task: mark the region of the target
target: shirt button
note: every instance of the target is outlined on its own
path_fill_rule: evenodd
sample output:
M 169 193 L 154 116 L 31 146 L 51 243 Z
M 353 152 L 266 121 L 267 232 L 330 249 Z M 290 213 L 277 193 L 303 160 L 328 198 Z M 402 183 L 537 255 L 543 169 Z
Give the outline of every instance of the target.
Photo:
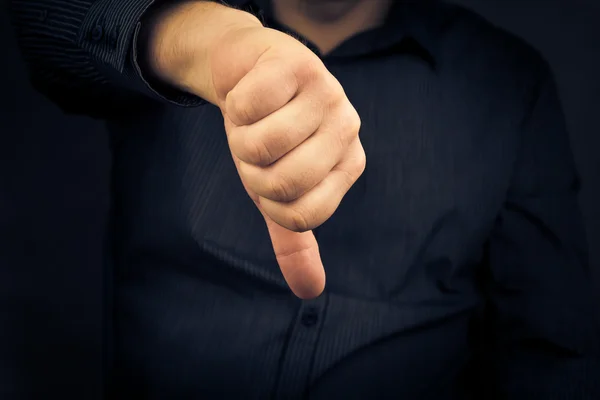
M 38 19 L 40 22 L 44 22 L 47 18 L 47 10 L 42 10 L 38 15 Z
M 103 35 L 103 30 L 101 26 L 100 25 L 96 25 L 93 29 L 91 33 L 91 39 L 94 41 L 98 41 L 102 39 Z
M 301 319 L 302 324 L 307 327 L 311 327 L 315 325 L 318 321 L 318 317 L 319 317 L 317 308 L 313 307 L 308 307 L 303 313 Z

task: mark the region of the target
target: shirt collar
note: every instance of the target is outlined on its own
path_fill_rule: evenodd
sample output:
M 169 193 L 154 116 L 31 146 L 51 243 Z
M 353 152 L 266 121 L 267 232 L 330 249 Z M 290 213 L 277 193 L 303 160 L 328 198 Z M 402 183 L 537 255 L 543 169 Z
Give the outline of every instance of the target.
M 383 25 L 378 28 L 357 35 L 354 41 L 344 43 L 328 56 L 334 58 L 343 57 L 364 56 L 375 53 L 390 51 L 405 51 L 410 50 L 418 54 L 433 66 L 437 64 L 439 46 L 442 30 L 440 7 L 435 5 L 440 0 L 395 0 L 389 13 Z M 235 5 L 243 9 L 251 11 L 259 16 L 264 24 L 271 25 L 275 22 L 272 7 L 270 0 L 237 0 Z M 406 44 L 411 44 L 408 49 Z

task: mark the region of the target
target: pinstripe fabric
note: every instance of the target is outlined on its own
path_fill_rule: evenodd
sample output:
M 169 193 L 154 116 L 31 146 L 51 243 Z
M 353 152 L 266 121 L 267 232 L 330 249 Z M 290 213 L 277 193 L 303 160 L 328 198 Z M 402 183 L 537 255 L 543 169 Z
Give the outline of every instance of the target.
M 12 15 L 19 42 L 26 62 L 33 67 L 31 76 L 35 86 L 68 113 L 82 113 L 101 118 L 113 117 L 148 106 L 146 97 L 161 101 L 172 101 L 185 105 L 198 105 L 203 103 L 202 99 L 182 94 L 158 93 L 148 85 L 140 73 L 132 52 L 141 19 L 147 9 L 154 4 L 154 0 L 76 0 L 40 1 L 18 0 L 10 3 Z M 90 107 L 91 99 L 97 107 Z
M 436 2 L 397 2 L 384 26 L 352 37 L 323 59 L 326 66 L 337 77 L 362 119 L 361 137 L 367 156 L 367 168 L 330 220 L 318 229 L 318 240 L 328 279 L 325 293 L 315 300 L 299 301 L 286 288 L 273 255 L 264 222 L 243 189 L 230 158 L 220 111 L 210 104 L 188 108 L 173 105 L 199 105 L 200 101 L 149 86 L 136 68 L 133 45 L 137 25 L 151 1 L 74 2 L 63 0 L 12 1 L 14 18 L 23 50 L 40 90 L 68 110 L 108 118 L 114 145 L 115 362 L 116 398 L 283 398 L 345 399 L 388 398 L 419 399 L 600 399 L 599 332 L 594 316 L 586 267 L 583 229 L 577 208 L 577 177 L 554 81 L 547 63 L 527 45 L 463 9 Z M 267 1 L 237 5 L 261 14 L 267 26 L 285 31 L 272 17 Z

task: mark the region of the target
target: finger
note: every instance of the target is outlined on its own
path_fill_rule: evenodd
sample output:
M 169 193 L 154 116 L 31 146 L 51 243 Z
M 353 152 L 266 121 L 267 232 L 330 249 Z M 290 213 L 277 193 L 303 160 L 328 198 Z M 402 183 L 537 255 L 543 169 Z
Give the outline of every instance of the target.
M 259 121 L 282 107 L 294 97 L 298 90 L 298 82 L 293 70 L 280 61 L 274 59 L 258 64 L 248 72 L 226 96 L 225 105 L 225 111 L 236 126 L 250 125 Z
M 263 210 L 258 201 L 258 196 L 250 191 L 242 179 L 242 183 L 248 194 L 262 214 L 267 226 L 276 258 L 283 276 L 293 293 L 300 298 L 307 299 L 316 297 L 323 292 L 325 284 L 325 274 L 316 240 L 312 232 L 292 232 L 274 222 Z M 239 166 L 240 160 L 232 154 L 235 166 Z M 231 123 L 224 114 L 226 124 Z
M 320 295 L 324 289 L 325 285 L 325 273 L 319 252 L 318 244 L 312 231 L 299 233 L 290 231 L 284 228 L 273 221 L 263 212 L 277 261 L 283 276 L 293 293 L 301 299 L 307 299 L 314 298 Z
M 299 145 L 317 131 L 323 117 L 324 109 L 322 102 L 311 93 L 304 91 L 299 94 L 283 107 L 257 122 L 250 125 L 232 126 L 227 134 L 230 150 L 243 162 L 259 166 L 266 166 L 273 163 Z
M 251 190 L 261 197 L 275 201 L 284 202 L 289 202 L 297 199 L 312 189 L 327 176 L 348 150 L 350 143 L 357 139 L 360 126 L 360 120 L 353 107 L 344 107 L 344 111 L 340 112 L 335 118 L 328 117 L 327 123 L 319 128 L 317 132 L 297 147 L 273 164 L 266 167 L 262 167 L 242 162 L 239 166 L 239 174 Z
M 287 203 L 274 201 L 263 197 L 258 198 L 261 210 L 275 222 L 283 227 L 295 232 L 304 232 L 313 229 L 329 219 L 339 205 L 343 197 L 364 171 L 366 164 L 366 160 L 364 150 L 358 138 L 356 138 L 345 157 L 318 185 L 298 199 Z

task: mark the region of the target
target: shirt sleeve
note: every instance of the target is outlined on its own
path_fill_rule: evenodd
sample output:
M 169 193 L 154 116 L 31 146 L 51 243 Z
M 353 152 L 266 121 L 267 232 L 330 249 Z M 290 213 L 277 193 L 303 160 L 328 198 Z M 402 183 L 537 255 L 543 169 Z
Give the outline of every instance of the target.
M 185 106 L 196 106 L 206 103 L 202 98 L 159 85 L 146 79 L 138 62 L 136 44 L 141 22 L 146 12 L 163 0 L 10 0 L 10 8 L 12 20 L 23 57 L 28 67 L 34 87 L 48 97 L 67 113 L 86 114 L 94 117 L 105 118 L 143 106 L 151 100 Z
M 509 193 L 498 217 L 489 242 L 487 280 L 489 341 L 487 345 L 489 363 L 493 366 L 489 388 L 493 392 L 489 398 L 536 400 L 569 399 L 587 400 L 600 399 L 600 331 L 598 321 L 598 306 L 595 302 L 587 261 L 587 245 L 577 198 L 579 182 L 571 152 L 565 121 L 558 97 L 556 85 L 549 67 L 544 63 L 530 112 L 523 126 L 522 142 Z

